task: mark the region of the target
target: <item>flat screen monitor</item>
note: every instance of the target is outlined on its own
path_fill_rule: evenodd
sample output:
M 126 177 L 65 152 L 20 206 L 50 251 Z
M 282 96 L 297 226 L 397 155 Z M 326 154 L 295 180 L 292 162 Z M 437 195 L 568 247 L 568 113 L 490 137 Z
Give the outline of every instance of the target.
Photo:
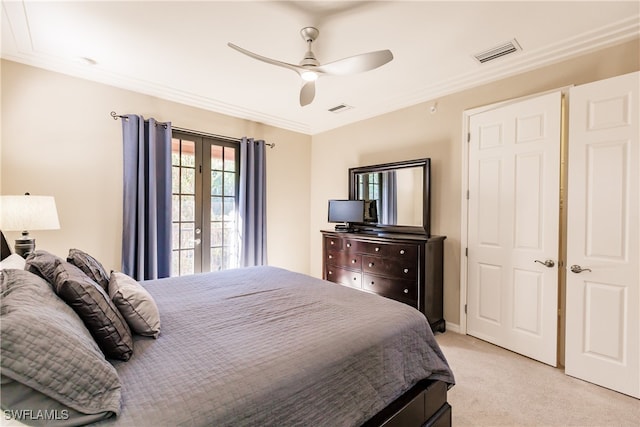
M 364 200 L 329 200 L 328 205 L 328 221 L 332 223 L 360 223 L 364 222 Z

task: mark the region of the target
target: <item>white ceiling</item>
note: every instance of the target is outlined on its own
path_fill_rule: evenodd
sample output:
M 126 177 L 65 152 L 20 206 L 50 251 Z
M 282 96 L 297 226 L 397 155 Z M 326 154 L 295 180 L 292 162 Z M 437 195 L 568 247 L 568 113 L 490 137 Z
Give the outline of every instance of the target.
M 170 1 L 109 1 L 41 2 L 2 0 L 2 58 L 92 80 L 194 106 L 308 134 L 314 134 L 425 101 L 436 101 L 438 97 L 640 36 L 640 2 L 548 1 L 465 1 L 230 1 Z M 226 46 L 228 41 L 261 55 L 297 65 L 307 48 L 298 31 L 307 26 L 316 26 L 321 32 L 312 49 L 322 64 L 373 50 L 391 49 L 395 60 L 375 70 L 354 75 L 323 77 L 318 82 L 314 103 L 300 108 L 298 98 L 301 81 L 297 73 L 252 59 Z M 481 66 L 472 55 L 515 38 L 523 50 Z M 343 103 L 355 108 L 336 114 L 326 110 Z M 95 66 L 84 63 L 81 58 L 95 60 Z

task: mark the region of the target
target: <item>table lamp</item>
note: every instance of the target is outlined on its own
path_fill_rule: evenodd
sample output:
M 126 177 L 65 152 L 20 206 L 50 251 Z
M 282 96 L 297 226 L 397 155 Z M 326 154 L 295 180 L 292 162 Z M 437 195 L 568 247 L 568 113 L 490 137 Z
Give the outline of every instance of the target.
M 35 250 L 35 239 L 30 237 L 28 230 L 51 230 L 60 228 L 54 197 L 50 196 L 38 196 L 26 194 L 24 195 L 4 195 L 0 196 L 0 230 L 7 231 L 22 231 L 22 236 L 15 241 L 15 253 L 25 258 Z

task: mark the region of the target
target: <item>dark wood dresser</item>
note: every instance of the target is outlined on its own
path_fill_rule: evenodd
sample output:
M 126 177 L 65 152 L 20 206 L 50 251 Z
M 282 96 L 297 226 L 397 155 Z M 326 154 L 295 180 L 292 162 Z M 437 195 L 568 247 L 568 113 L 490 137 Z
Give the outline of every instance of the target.
M 413 306 L 426 316 L 433 331 L 445 332 L 445 322 L 443 318 L 443 243 L 446 236 L 432 236 L 428 238 L 423 235 L 381 233 L 348 233 L 328 231 L 323 231 L 323 279 L 387 297 Z

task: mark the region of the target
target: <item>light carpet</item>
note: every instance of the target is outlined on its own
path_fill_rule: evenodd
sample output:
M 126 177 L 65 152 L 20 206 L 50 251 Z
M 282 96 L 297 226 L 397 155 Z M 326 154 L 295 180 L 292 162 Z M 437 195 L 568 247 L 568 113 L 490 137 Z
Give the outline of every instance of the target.
M 436 337 L 456 377 L 456 385 L 449 390 L 448 399 L 452 409 L 454 427 L 474 426 L 640 426 L 640 400 L 600 387 L 566 375 L 562 369 L 552 367 L 472 337 L 451 332 L 447 332 Z

